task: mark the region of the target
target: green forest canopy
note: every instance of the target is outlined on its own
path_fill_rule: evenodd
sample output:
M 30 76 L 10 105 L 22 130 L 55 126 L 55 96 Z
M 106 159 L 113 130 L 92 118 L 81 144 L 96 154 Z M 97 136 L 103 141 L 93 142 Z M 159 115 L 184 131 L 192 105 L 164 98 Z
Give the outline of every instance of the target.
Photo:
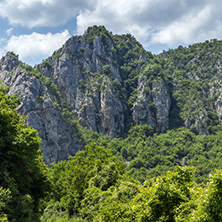
M 39 215 L 39 200 L 44 197 L 49 189 L 49 183 L 47 175 L 47 168 L 43 161 L 40 146 L 40 139 L 36 130 L 32 129 L 24 124 L 24 117 L 17 114 L 15 107 L 19 104 L 19 100 L 14 96 L 6 95 L 7 89 L 6 87 L 0 87 L 0 219 L 4 221 L 15 221 L 38 221 L 37 219 Z
M 222 171 L 216 171 L 205 184 L 200 184 L 193 181 L 195 168 L 187 166 L 174 168 L 174 172 L 167 171 L 166 175 L 154 176 L 142 183 L 133 177 L 127 169 L 126 165 L 120 158 L 117 144 L 123 143 L 144 147 L 149 151 L 145 144 L 156 144 L 156 147 L 174 145 L 177 152 L 169 151 L 176 155 L 184 155 L 192 152 L 188 148 L 197 146 L 195 153 L 199 150 L 199 156 L 203 151 L 199 147 L 203 146 L 209 152 L 212 148 L 212 157 L 217 152 L 213 149 L 220 143 L 220 134 L 205 136 L 198 136 L 186 129 L 168 131 L 166 134 L 154 134 L 149 126 L 138 126 L 129 132 L 129 137 L 122 139 L 106 140 L 106 136 L 97 141 L 116 148 L 109 149 L 92 143 L 69 160 L 54 164 L 49 168 L 43 163 L 41 152 L 39 148 L 40 142 L 37 132 L 24 124 L 22 117 L 17 114 L 15 108 L 19 102 L 15 97 L 6 95 L 7 88 L 1 88 L 0 94 L 1 150 L 0 156 L 1 160 L 0 213 L 1 221 L 221 221 L 222 193 L 221 194 Z M 147 163 L 143 160 L 138 147 L 138 153 L 133 155 L 138 155 L 128 166 L 131 172 L 132 169 L 143 170 L 135 175 L 142 174 Z M 124 158 L 129 160 L 129 150 L 122 151 Z M 168 152 L 165 148 L 158 152 Z M 150 153 L 141 152 L 146 156 Z M 164 157 L 163 153 L 158 155 Z M 117 156 L 112 155 L 116 152 Z

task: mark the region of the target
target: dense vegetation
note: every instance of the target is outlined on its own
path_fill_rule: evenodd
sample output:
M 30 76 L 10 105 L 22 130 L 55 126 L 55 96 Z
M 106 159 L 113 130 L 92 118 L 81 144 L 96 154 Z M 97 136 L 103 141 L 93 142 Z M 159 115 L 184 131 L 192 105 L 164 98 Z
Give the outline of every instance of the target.
M 49 190 L 49 181 L 47 175 L 47 168 L 43 162 L 40 147 L 40 139 L 38 136 L 37 131 L 28 127 L 24 123 L 24 117 L 18 115 L 15 108 L 19 103 L 19 100 L 15 97 L 6 95 L 7 88 L 1 87 L 0 90 L 0 170 L 0 220 L 3 221 L 26 221 L 38 221 L 39 213 L 40 198 L 43 198 Z
M 102 89 L 101 81 L 104 76 L 108 76 L 113 84 L 115 96 L 127 107 L 125 113 L 126 126 L 122 137 L 113 139 L 82 127 L 78 122 L 73 111 L 62 97 L 58 87 L 51 79 L 46 77 L 36 69 L 21 63 L 20 66 L 25 69 L 27 74 L 33 75 L 47 87 L 52 96 L 54 107 L 60 112 L 63 119 L 71 125 L 83 149 L 68 160 L 47 166 L 43 163 L 39 140 L 37 132 L 24 124 L 24 117 L 17 115 L 15 108 L 20 103 L 16 97 L 6 95 L 8 88 L 0 88 L 0 221 L 7 221 L 107 221 L 222 221 L 222 186 L 221 156 L 222 146 L 221 117 L 216 112 L 216 102 L 220 95 L 222 66 L 221 61 L 222 42 L 215 40 L 208 41 L 190 46 L 186 48 L 181 46 L 174 50 L 165 51 L 157 56 L 145 51 L 139 42 L 130 35 L 113 35 L 104 28 L 95 26 L 88 29 L 86 34 L 88 44 L 92 44 L 96 35 L 108 47 L 113 44 L 111 52 L 114 59 L 114 66 L 119 67 L 121 82 L 111 76 L 110 65 L 103 66 L 101 74 L 97 73 L 90 73 L 98 82 L 97 91 Z M 137 93 L 138 79 L 143 75 L 147 77 L 147 85 L 145 89 L 148 95 L 152 95 L 153 83 L 156 78 L 162 78 L 170 95 L 171 102 L 169 130 L 163 133 L 158 129 L 153 129 L 147 125 L 138 125 L 132 118 L 132 108 L 138 97 Z M 150 106 L 154 115 L 157 109 L 151 97 Z M 90 87 L 84 84 L 84 78 L 79 86 L 84 90 Z M 49 68 L 53 65 L 46 60 L 42 65 Z M 53 60 L 59 59 L 60 54 L 55 54 Z M 101 60 L 107 59 L 99 55 Z
M 215 111 L 215 102 L 220 96 L 220 91 L 216 90 L 220 87 L 221 69 L 221 62 L 220 58 L 221 54 L 222 42 L 215 39 L 198 44 L 190 45 L 186 48 L 181 46 L 174 50 L 170 50 L 159 55 L 161 66 L 174 83 L 172 95 L 173 99 L 176 103 L 172 106 L 171 110 L 175 112 L 176 110 L 176 106 L 178 107 L 181 119 L 184 121 L 188 120 L 189 124 L 188 125 L 194 132 L 207 133 L 213 133 L 218 130 L 219 118 Z M 207 116 L 205 123 L 201 123 L 202 126 L 198 129 L 194 126 L 201 114 Z M 175 117 L 174 113 L 171 112 L 171 117 Z
M 53 191 L 41 218 L 41 221 L 219 221 L 222 219 L 221 214 L 221 189 L 222 175 L 221 171 L 217 171 L 211 178 L 209 183 L 204 187 L 199 185 L 193 181 L 194 167 L 177 167 L 175 172 L 169 172 L 164 176 L 154 177 L 148 180 L 142 185 L 131 177 L 127 172 L 124 164 L 111 154 L 109 150 L 91 143 L 82 151 L 68 161 L 61 162 L 52 166 L 50 170 L 50 178 L 53 184 Z
M 187 129 L 171 130 L 164 134 L 155 134 L 151 127 L 145 125 L 132 127 L 127 138 L 111 140 L 107 137 L 93 133 L 87 137 L 97 141 L 97 143 L 104 144 L 112 149 L 105 148 L 92 143 L 87 146 L 68 161 L 63 161 L 48 168 L 44 165 L 39 147 L 40 142 L 35 130 L 26 127 L 22 121 L 21 117 L 17 115 L 15 108 L 19 102 L 15 97 L 5 96 L 7 88 L 1 88 L 1 160 L 0 217 L 2 221 L 141 221 L 218 221 L 222 220 L 221 209 L 222 205 L 221 198 L 222 171 L 214 172 L 213 168 L 218 168 L 220 161 L 221 133 L 206 136 L 196 135 Z M 175 164 L 185 165 L 195 165 L 198 171 L 195 177 L 195 168 L 186 166 L 180 167 Z M 200 181 L 210 181 L 204 184 L 199 184 Z M 210 178 L 205 175 L 212 171 Z M 166 175 L 158 175 L 167 171 Z M 174 171 L 169 173 L 168 169 Z M 120 159 L 124 158 L 125 163 Z

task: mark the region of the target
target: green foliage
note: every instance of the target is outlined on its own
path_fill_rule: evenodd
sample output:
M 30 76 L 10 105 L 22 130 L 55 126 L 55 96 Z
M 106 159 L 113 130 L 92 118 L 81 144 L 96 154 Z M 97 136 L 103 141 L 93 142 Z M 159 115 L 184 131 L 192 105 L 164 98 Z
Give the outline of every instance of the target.
M 128 181 L 121 181 L 118 185 L 114 187 L 109 189 L 109 195 L 106 194 L 105 199 L 104 197 L 101 201 L 100 199 L 100 204 L 97 215 L 96 213 L 95 216 L 95 220 L 100 221 L 125 221 L 131 222 L 129 221 L 134 221 L 135 217 L 136 216 L 132 213 L 132 209 L 130 204 L 131 200 L 132 199 L 136 196 L 139 191 L 139 186 L 137 183 Z
M 16 97 L 6 96 L 6 88 L 0 88 L 0 170 L 0 186 L 5 189 L 1 189 L 1 208 L 3 208 L 3 214 L 7 215 L 10 221 L 36 221 L 38 218 L 39 199 L 44 197 L 49 187 L 49 182 L 47 178 L 47 168 L 43 162 L 40 147 L 40 139 L 38 136 L 37 131 L 26 126 L 23 122 L 22 118 L 17 113 L 15 109 L 19 101 Z M 5 197 L 7 201 L 4 201 Z
M 102 74 L 104 74 L 108 76 L 110 76 L 111 72 L 110 65 L 106 65 L 102 67 Z
M 211 178 L 209 183 L 204 187 L 197 184 L 193 181 L 195 170 L 193 167 L 181 167 L 177 166 L 175 172 L 169 172 L 164 176 L 158 176 L 148 180 L 142 185 L 129 177 L 125 174 L 123 166 L 109 153 L 103 148 L 92 144 L 83 151 L 78 151 L 77 157 L 73 157 L 70 162 L 65 162 L 54 164 L 51 169 L 51 177 L 60 197 L 56 200 L 53 192 L 50 200 L 41 218 L 41 221 L 126 221 L 155 221 L 178 222 L 186 221 L 190 222 L 199 221 L 221 221 L 221 192 L 222 176 L 221 171 L 217 171 Z M 104 187 L 103 185 L 108 183 L 109 179 L 111 184 Z
M 157 57 L 164 58 L 164 69 L 167 75 L 172 77 L 173 83 L 171 99 L 174 103 L 171 105 L 170 122 L 173 120 L 173 124 L 171 124 L 171 128 L 182 126 L 184 122 L 192 122 L 189 127 L 197 121 L 199 121 L 199 128 L 193 129 L 196 133 L 201 131 L 201 130 L 208 134 L 214 133 L 218 130 L 222 130 L 218 126 L 218 116 L 210 113 L 215 111 L 215 102 L 218 97 L 211 94 L 212 90 L 218 87 L 218 82 L 221 64 L 220 65 L 221 47 L 222 41 L 218 41 L 209 41 L 188 46 L 188 48 L 180 46 L 177 49 L 164 52 Z M 199 119 L 201 115 L 205 115 L 209 116 L 207 120 L 207 125 Z
M 87 41 L 89 45 L 92 45 L 93 44 L 93 40 L 94 40 L 96 36 L 99 36 L 99 38 L 105 46 L 108 42 L 108 38 L 111 34 L 108 32 L 104 26 L 98 26 L 94 25 L 93 27 L 89 27 L 87 30 L 86 35 L 88 35 L 87 37 Z
M 221 221 L 222 218 L 221 213 L 221 188 L 222 176 L 221 171 L 216 171 L 212 177 L 212 174 L 209 182 L 206 187 L 202 188 L 203 187 L 194 186 L 191 190 L 190 188 L 191 193 L 191 197 L 189 202 L 181 204 L 176 210 L 177 212 L 177 220 L 175 221 L 188 221 L 192 222 L 197 221 Z
M 91 144 L 87 146 L 86 145 L 85 150 L 77 152 L 76 156 L 72 157 L 68 162 L 64 161 L 60 163 L 52 165 L 50 170 L 51 180 L 54 184 L 51 198 L 56 201 L 60 201 L 63 211 L 67 211 L 69 216 L 72 216 L 81 212 L 82 206 L 81 202 L 86 198 L 87 188 L 98 188 L 101 192 L 106 191 L 117 183 L 119 179 L 123 177 L 126 172 L 123 163 L 116 158 L 110 151 L 103 148 L 94 144 Z
M 44 69 L 46 66 L 49 70 L 52 66 L 52 64 L 47 60 L 45 60 L 42 65 L 43 65 Z
M 156 134 L 150 126 L 146 125 L 138 125 L 131 128 L 125 138 L 117 138 L 112 140 L 108 137 L 100 135 L 97 133 L 91 133 L 85 129 L 87 131 L 82 132 L 86 141 L 88 142 L 92 141 L 111 149 L 113 154 L 122 158 L 122 160 L 127 162 L 128 166 L 127 168 L 136 180 L 143 182 L 147 179 L 163 174 L 163 175 L 169 170 L 173 170 L 176 165 L 185 166 L 183 165 L 195 166 L 197 170 L 195 181 L 199 183 L 206 182 L 209 174 L 214 172 L 214 168 L 221 169 L 221 155 L 222 139 L 220 131 L 212 135 L 207 135 L 205 136 L 196 134 L 185 128 L 181 128 L 173 130 L 170 130 L 163 134 Z
M 5 189 L 1 187 L 0 188 L 0 221 L 7 222 L 8 220 L 7 215 L 3 213 L 3 209 L 5 208 L 7 203 L 10 202 L 11 197 L 10 193 L 11 194 L 10 190 L 9 189 Z
M 55 60 L 57 60 L 61 57 L 61 53 L 55 53 L 54 51 L 53 56 L 54 61 Z
M 178 167 L 176 172 L 172 173 L 168 172 L 166 176 L 161 176 L 148 181 L 144 185 L 144 186 L 133 202 L 134 204 L 133 210 L 137 215 L 138 221 L 175 221 L 175 209 L 183 203 L 189 201 L 190 197 L 190 193 L 189 189 L 192 185 L 192 180 L 193 168 L 180 168 Z

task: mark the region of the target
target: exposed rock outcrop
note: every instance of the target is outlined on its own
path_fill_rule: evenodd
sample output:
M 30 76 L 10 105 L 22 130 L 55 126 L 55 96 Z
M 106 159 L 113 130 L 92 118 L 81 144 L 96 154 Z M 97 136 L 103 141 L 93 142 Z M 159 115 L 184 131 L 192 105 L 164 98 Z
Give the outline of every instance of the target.
M 155 79 L 152 86 L 152 91 L 153 101 L 155 105 L 156 109 L 156 116 L 157 126 L 160 130 L 162 132 L 169 128 L 169 112 L 171 104 L 171 102 L 169 94 L 167 90 L 164 82 L 162 78 L 158 77 L 160 78 Z
M 17 109 L 18 113 L 26 115 L 26 123 L 30 126 L 38 130 L 40 138 L 42 139 L 43 154 L 43 158 L 46 163 L 49 164 L 53 162 L 55 163 L 63 159 L 67 159 L 69 155 L 74 155 L 81 148 L 76 137 L 75 136 L 71 127 L 64 121 L 62 119 L 59 112 L 54 108 L 53 99 L 50 94 L 45 85 L 44 85 L 34 76 L 27 75 L 26 71 L 19 66 L 18 67 L 19 62 L 15 56 L 11 53 L 7 53 L 7 54 L 0 62 L 0 78 L 4 80 L 5 84 L 10 88 L 8 94 L 13 95 L 17 94 L 17 96 L 21 99 L 21 103 Z
M 100 119 L 101 120 L 100 131 L 106 135 L 108 131 L 108 135 L 112 138 L 117 137 L 124 131 L 124 109 L 123 105 L 115 96 L 113 92 L 113 87 L 108 77 L 104 77 L 103 82 L 102 84 L 105 85 L 104 90 L 101 91 L 101 100 Z
M 147 81 L 148 80 L 147 76 L 142 75 L 139 79 L 138 82 L 138 101 L 134 104 L 133 111 L 133 118 L 137 123 L 142 124 L 147 124 L 154 128 L 158 128 L 161 132 L 163 132 L 169 128 L 169 113 L 171 102 L 169 94 L 167 91 L 165 84 L 162 78 L 158 77 L 154 80 L 152 85 L 152 89 L 149 88 Z
M 147 76 L 142 75 L 139 79 L 138 82 L 138 88 L 137 86 L 138 92 L 138 100 L 133 106 L 133 118 L 137 123 L 142 124 L 147 124 L 151 126 L 152 128 L 156 128 L 156 122 L 154 110 L 150 110 L 153 108 L 151 108 L 152 96 L 149 91 L 147 84 Z
M 109 34 L 96 35 L 92 36 L 90 29 L 82 36 L 74 36 L 69 39 L 62 48 L 54 52 L 52 56 L 47 59 L 36 67 L 46 78 L 50 78 L 56 85 L 62 97 L 74 112 L 78 121 L 82 126 L 95 131 L 100 132 L 113 138 L 118 137 L 124 132 L 126 119 L 124 114 L 128 112 L 127 102 L 115 93 L 119 90 L 120 96 L 121 88 L 126 74 L 119 72 L 122 68 L 123 63 L 117 55 L 117 50 L 113 40 Z M 21 105 L 17 108 L 18 112 L 27 116 L 27 124 L 38 130 L 42 141 L 44 160 L 47 164 L 65 159 L 70 155 L 74 155 L 81 147 L 78 142 L 78 140 L 69 124 L 62 119 L 60 111 L 55 108 L 55 99 L 44 83 L 39 81 L 36 77 L 28 74 L 19 64 L 18 57 L 12 53 L 8 53 L 0 62 L 0 77 L 9 88 L 9 94 L 17 94 L 21 99 Z M 166 88 L 162 79 L 157 79 L 153 84 L 152 91 L 147 92 L 147 77 L 143 75 L 139 78 L 138 85 L 138 100 L 133 107 L 133 119 L 140 124 L 147 124 L 154 128 L 158 128 L 162 131 L 166 130 L 169 125 L 169 112 L 170 100 Z M 136 62 L 134 67 L 135 72 L 139 73 L 142 66 L 147 60 L 146 54 L 138 53 L 134 59 Z M 125 40 L 132 50 L 136 47 L 135 40 L 129 36 Z M 113 84 L 114 79 L 119 88 L 115 88 Z M 121 36 L 119 41 L 124 40 Z
M 111 88 L 108 89 L 105 85 L 109 84 L 111 87 L 111 83 L 107 77 L 103 78 L 99 84 L 98 80 L 98 76 L 103 75 L 108 75 L 112 78 L 117 79 L 120 83 L 122 80 L 120 76 L 119 69 L 114 63 L 115 59 L 112 52 L 113 44 L 112 40 L 108 37 L 106 38 L 105 43 L 96 36 L 90 44 L 88 40 L 90 34 L 88 32 L 83 36 L 75 36 L 71 38 L 65 43 L 63 48 L 55 52 L 53 56 L 47 59 L 47 65 L 41 64 L 36 67 L 46 76 L 51 78 L 58 86 L 62 95 L 62 96 L 76 113 L 79 121 L 81 125 L 95 131 L 101 132 L 112 137 L 119 137 L 124 129 L 123 105 L 121 103 L 116 97 Z M 99 89 L 101 83 L 106 88 L 103 90 Z
M 81 147 L 77 139 L 85 140 L 78 129 L 77 121 L 83 126 L 96 132 L 105 134 L 113 138 L 119 137 L 124 133 L 135 123 L 148 125 L 158 132 L 163 132 L 170 128 L 184 126 L 196 133 L 207 134 L 219 129 L 218 124 L 222 124 L 222 107 L 221 56 L 211 47 L 205 48 L 203 52 L 203 47 L 196 46 L 185 49 L 181 48 L 164 52 L 157 57 L 145 51 L 132 35 L 113 35 L 103 27 L 89 27 L 83 36 L 73 36 L 65 44 L 42 63 L 36 66 L 41 74 L 28 73 L 24 65 L 20 64 L 16 55 L 9 52 L 0 61 L 0 77 L 9 88 L 9 95 L 17 94 L 21 99 L 21 105 L 17 108 L 18 112 L 27 116 L 27 124 L 37 129 L 42 140 L 44 151 L 44 161 L 49 164 L 64 159 L 69 155 L 74 155 Z M 73 127 L 68 124 L 68 116 L 65 122 L 62 117 L 64 113 L 71 115 Z M 59 99 L 48 89 L 52 86 L 54 87 Z M 184 49 L 185 55 L 180 58 Z M 216 43 L 215 47 L 219 47 L 220 43 Z M 67 113 L 62 109 L 66 107 Z

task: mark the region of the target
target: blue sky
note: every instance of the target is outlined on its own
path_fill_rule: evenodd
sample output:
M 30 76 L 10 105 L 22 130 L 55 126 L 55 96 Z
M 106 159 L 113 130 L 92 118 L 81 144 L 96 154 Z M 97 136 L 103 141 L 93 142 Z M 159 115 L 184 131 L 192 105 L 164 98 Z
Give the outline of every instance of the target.
M 53 51 L 61 47 L 67 39 L 74 35 L 82 35 L 88 26 L 97 25 L 104 25 L 107 29 L 115 34 L 131 33 L 141 42 L 146 50 L 156 53 L 181 45 L 185 46 L 191 44 L 215 38 L 222 39 L 222 15 L 221 11 L 222 5 L 222 0 L 127 0 L 59 0 L 0 0 L 0 57 L 4 56 L 7 51 L 13 51 L 19 55 L 19 59 L 28 64 L 33 65 L 41 62 L 53 53 Z

